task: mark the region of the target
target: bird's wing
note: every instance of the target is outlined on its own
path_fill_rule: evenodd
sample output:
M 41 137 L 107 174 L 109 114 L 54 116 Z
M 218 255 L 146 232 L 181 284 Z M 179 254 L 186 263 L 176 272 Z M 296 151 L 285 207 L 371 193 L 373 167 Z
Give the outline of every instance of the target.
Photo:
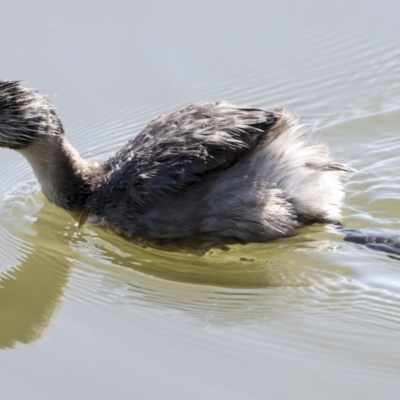
M 233 165 L 241 155 L 257 145 L 258 141 L 276 121 L 275 112 L 236 106 L 223 102 L 218 103 L 194 104 L 174 113 L 161 116 L 150 123 L 140 134 L 106 162 L 105 166 L 108 171 L 108 185 L 113 190 L 128 192 L 134 202 L 138 204 L 153 202 L 163 196 L 181 192 L 200 180 L 208 173 L 225 169 Z

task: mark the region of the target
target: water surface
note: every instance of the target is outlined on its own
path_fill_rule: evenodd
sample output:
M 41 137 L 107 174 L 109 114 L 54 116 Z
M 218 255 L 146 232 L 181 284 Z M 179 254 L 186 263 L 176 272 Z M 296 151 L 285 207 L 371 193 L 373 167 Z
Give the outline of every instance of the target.
M 358 245 L 343 241 L 343 236 L 329 226 L 316 225 L 303 229 L 296 237 L 265 244 L 237 245 L 205 252 L 175 252 L 136 245 L 88 224 L 80 227 L 70 215 L 46 201 L 26 161 L 10 151 L 1 150 L 0 191 L 0 392 L 4 398 L 21 399 L 119 398 L 312 399 L 398 399 L 400 366 L 400 261 Z M 2 23 L 0 39 L 3 53 L 0 78 L 19 79 L 47 94 L 58 109 L 70 141 L 89 160 L 102 161 L 136 135 L 154 117 L 195 101 L 225 100 L 260 107 L 283 106 L 302 116 L 301 120 L 314 134 L 315 139 L 329 144 L 335 157 L 358 169 L 345 182 L 346 199 L 343 208 L 343 222 L 351 227 L 393 234 L 400 233 L 400 176 L 398 171 L 400 148 L 400 47 L 397 2 L 294 2 L 237 1 L 203 2 L 199 6 L 175 0 L 167 3 L 152 1 L 145 4 L 71 1 L 58 3 L 43 0 L 35 3 L 5 1 L 8 18 Z

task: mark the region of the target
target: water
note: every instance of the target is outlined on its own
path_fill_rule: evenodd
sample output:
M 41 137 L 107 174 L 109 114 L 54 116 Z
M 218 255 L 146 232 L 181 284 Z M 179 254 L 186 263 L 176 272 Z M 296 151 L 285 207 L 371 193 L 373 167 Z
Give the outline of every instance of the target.
M 295 237 L 266 244 L 239 245 L 200 254 L 170 252 L 136 246 L 108 232 L 86 225 L 79 227 L 70 215 L 45 201 L 27 163 L 11 151 L 1 150 L 0 203 L 0 388 L 2 398 L 23 399 L 117 398 L 316 399 L 398 399 L 400 366 L 400 263 L 384 254 L 344 241 L 341 234 L 321 224 L 308 227 Z M 400 47 L 397 2 L 296 2 L 236 1 L 202 2 L 197 5 L 185 2 L 100 2 L 5 2 L 0 37 L 2 51 L 1 78 L 21 79 L 47 95 L 58 108 L 70 141 L 86 159 L 101 161 L 120 148 L 154 117 L 195 101 L 225 100 L 260 107 L 280 105 L 302 116 L 301 121 L 315 132 L 315 137 L 329 144 L 335 156 L 358 170 L 347 179 L 343 221 L 347 226 L 394 234 L 400 233 L 400 176 L 398 172 L 400 145 Z

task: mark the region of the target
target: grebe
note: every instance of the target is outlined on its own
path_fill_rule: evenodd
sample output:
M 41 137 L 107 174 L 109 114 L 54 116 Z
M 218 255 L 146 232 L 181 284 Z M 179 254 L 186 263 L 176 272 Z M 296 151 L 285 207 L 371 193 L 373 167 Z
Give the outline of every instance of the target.
M 312 144 L 294 116 L 279 109 L 265 110 L 234 105 L 224 102 L 194 104 L 168 115 L 163 115 L 150 122 L 145 129 L 101 165 L 92 164 L 84 161 L 66 139 L 63 127 L 52 106 L 36 91 L 24 88 L 18 81 L 0 81 L 0 147 L 14 149 L 23 155 L 30 164 L 48 200 L 69 211 L 79 213 L 87 217 L 89 221 L 113 230 L 126 237 L 147 240 L 193 239 L 214 242 L 264 242 L 296 234 L 297 228 L 316 222 L 338 222 L 343 194 L 341 180 L 351 168 L 332 160 L 326 147 L 320 144 Z

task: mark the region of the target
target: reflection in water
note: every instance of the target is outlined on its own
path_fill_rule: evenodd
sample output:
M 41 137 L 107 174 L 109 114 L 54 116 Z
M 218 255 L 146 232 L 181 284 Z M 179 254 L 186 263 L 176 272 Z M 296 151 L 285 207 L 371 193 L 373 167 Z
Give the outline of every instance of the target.
M 50 324 L 60 304 L 69 279 L 71 263 L 68 259 L 68 255 L 72 256 L 68 243 L 68 238 L 59 234 L 65 230 L 67 218 L 53 219 L 54 206 L 45 201 L 44 206 L 36 216 L 37 220 L 29 229 L 33 234 L 26 237 L 31 247 L 22 256 L 18 257 L 17 265 L 0 276 L 0 348 L 14 347 L 18 343 L 28 343 L 39 339 Z M 4 215 L 4 206 L 0 211 Z M 6 218 L 2 218 L 3 224 Z M 26 206 L 24 211 L 28 211 Z
M 346 258 L 345 254 L 336 255 L 335 239 L 340 243 L 342 239 L 337 233 L 324 232 L 323 227 L 316 225 L 304 231 L 300 236 L 265 245 L 231 246 L 228 251 L 214 250 L 201 257 L 189 254 L 169 253 L 150 248 L 142 248 L 131 244 L 112 234 L 98 233 L 96 228 L 85 228 L 79 238 L 72 243 L 80 255 L 78 270 L 74 280 L 75 294 L 85 301 L 134 306 L 146 310 L 160 309 L 163 313 L 175 311 L 174 317 L 204 326 L 259 323 L 263 320 L 274 318 L 297 317 L 303 319 L 305 315 L 322 318 L 350 318 L 359 311 L 357 306 L 364 307 L 366 298 L 380 297 L 382 293 L 373 293 L 369 287 L 352 279 L 354 271 L 348 267 L 335 264 L 337 257 Z M 382 318 L 376 310 L 368 311 L 371 318 Z M 332 260 L 326 258 L 330 253 Z M 346 310 L 343 316 L 340 310 Z
M 232 245 L 223 248 L 215 247 L 203 252 L 203 248 L 197 249 L 186 247 L 179 249 L 175 245 L 172 252 L 168 246 L 167 251 L 163 248 L 145 247 L 127 241 L 111 233 L 106 232 L 94 227 L 86 226 L 79 237 L 72 242 L 79 252 L 88 252 L 92 258 L 94 254 L 97 260 L 107 260 L 110 264 L 133 268 L 136 271 L 165 280 L 198 285 L 209 285 L 215 287 L 238 288 L 238 289 L 301 286 L 307 286 L 319 283 L 313 272 L 313 268 L 318 268 L 317 264 L 308 263 L 300 264 L 301 259 L 309 259 L 309 253 L 327 245 L 323 242 L 316 242 L 307 238 L 304 234 L 296 237 L 262 244 Z M 323 227 L 317 225 L 306 229 L 305 232 L 322 231 Z M 328 269 L 324 278 L 322 270 L 318 281 L 324 281 L 333 273 Z M 341 273 L 348 272 L 342 269 Z
M 394 311 L 400 304 L 400 299 L 389 291 L 368 285 L 354 277 L 354 269 L 346 265 L 354 265 L 361 259 L 357 251 L 352 251 L 346 246 L 341 247 L 342 237 L 335 232 L 324 231 L 322 226 L 316 225 L 307 229 L 297 237 L 265 245 L 231 246 L 228 251 L 214 250 L 201 257 L 190 254 L 170 253 L 155 249 L 136 246 L 115 235 L 89 227 L 84 228 L 82 234 L 72 239 L 71 244 L 79 255 L 79 264 L 74 277 L 75 296 L 83 301 L 91 303 L 106 303 L 118 306 L 132 306 L 145 312 L 160 309 L 163 315 L 173 313 L 173 318 L 205 327 L 213 325 L 252 324 L 271 319 L 314 318 L 329 321 L 333 318 L 337 320 L 352 321 L 361 313 L 376 324 L 384 320 L 386 325 L 398 326 L 400 320 Z

